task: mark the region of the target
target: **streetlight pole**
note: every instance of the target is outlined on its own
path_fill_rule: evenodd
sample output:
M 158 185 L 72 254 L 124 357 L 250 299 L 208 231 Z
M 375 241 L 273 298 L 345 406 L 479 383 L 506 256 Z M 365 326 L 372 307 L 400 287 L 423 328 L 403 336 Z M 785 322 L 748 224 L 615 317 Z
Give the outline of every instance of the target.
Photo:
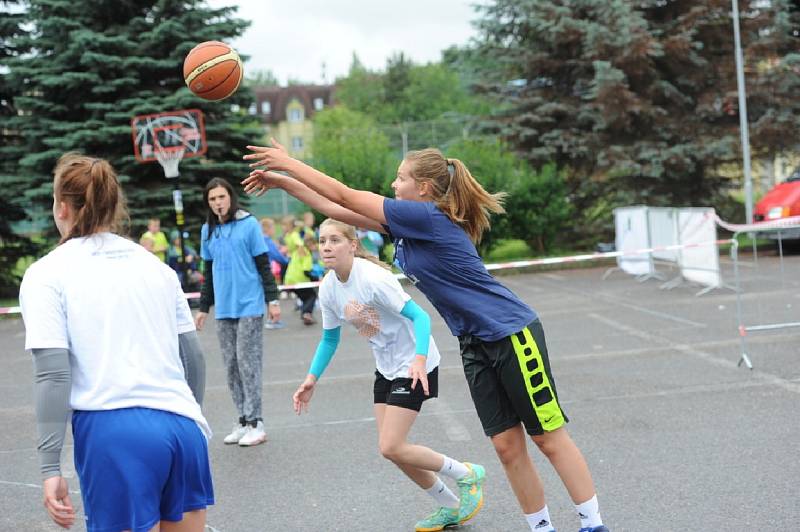
M 739 109 L 740 131 L 742 149 L 744 176 L 744 186 L 746 217 L 746 223 L 750 224 L 753 223 L 753 197 L 750 152 L 746 100 L 746 91 L 743 64 L 743 56 L 741 46 L 738 0 L 732 0 L 736 67 Z

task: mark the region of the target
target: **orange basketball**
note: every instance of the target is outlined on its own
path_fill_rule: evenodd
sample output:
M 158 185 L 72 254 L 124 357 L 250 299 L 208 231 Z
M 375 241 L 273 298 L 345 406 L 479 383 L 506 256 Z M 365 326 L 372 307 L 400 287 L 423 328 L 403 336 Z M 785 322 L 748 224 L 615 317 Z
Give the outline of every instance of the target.
M 212 101 L 222 100 L 234 94 L 242 81 L 243 73 L 243 66 L 240 58 L 236 51 L 225 43 L 214 41 L 208 41 L 197 45 L 186 56 L 183 68 L 183 74 L 187 86 L 194 94 L 204 99 Z

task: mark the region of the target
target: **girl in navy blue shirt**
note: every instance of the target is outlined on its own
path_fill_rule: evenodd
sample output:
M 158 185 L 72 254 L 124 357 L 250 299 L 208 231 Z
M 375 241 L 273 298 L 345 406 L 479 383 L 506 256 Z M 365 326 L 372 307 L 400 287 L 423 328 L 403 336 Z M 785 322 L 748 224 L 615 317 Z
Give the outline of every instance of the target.
M 540 479 L 527 452 L 526 431 L 555 468 L 573 500 L 581 521 L 580 532 L 608 532 L 601 519 L 594 486 L 586 461 L 564 426 L 568 419 L 560 405 L 549 363 L 543 329 L 536 313 L 487 271 L 475 247 L 490 224 L 490 213 L 503 213 L 503 194 L 490 194 L 475 180 L 461 160 L 445 158 L 436 148 L 409 152 L 399 166 L 393 185 L 395 200 L 367 191 L 355 190 L 292 157 L 272 139 L 274 148 L 249 146 L 251 166 L 287 172 L 294 180 L 257 170 L 244 180 L 245 192 L 261 193 L 278 185 L 322 213 L 351 224 L 387 234 L 395 244 L 397 262 L 411 282 L 427 296 L 459 341 L 464 371 L 477 412 L 486 435 L 490 437 L 531 529 L 540 532 L 553 531 Z

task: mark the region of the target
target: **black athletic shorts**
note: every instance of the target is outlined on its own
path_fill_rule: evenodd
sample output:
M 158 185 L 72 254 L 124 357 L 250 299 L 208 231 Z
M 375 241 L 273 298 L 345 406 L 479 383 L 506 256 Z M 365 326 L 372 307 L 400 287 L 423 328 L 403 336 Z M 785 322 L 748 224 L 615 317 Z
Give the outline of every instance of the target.
M 375 370 L 374 397 L 374 404 L 381 403 L 406 408 L 419 412 L 424 401 L 438 396 L 438 367 L 427 374 L 429 395 L 425 395 L 422 385 L 418 380 L 415 388 L 411 390 L 412 378 L 398 378 L 391 381 L 387 379 L 379 372 Z
M 464 371 L 475 407 L 486 435 L 491 437 L 517 425 L 521 421 L 530 435 L 539 435 L 560 428 L 568 419 L 558 403 L 555 382 L 551 374 L 544 334 L 538 318 L 518 333 L 494 342 L 487 342 L 469 335 L 459 336 L 460 347 Z

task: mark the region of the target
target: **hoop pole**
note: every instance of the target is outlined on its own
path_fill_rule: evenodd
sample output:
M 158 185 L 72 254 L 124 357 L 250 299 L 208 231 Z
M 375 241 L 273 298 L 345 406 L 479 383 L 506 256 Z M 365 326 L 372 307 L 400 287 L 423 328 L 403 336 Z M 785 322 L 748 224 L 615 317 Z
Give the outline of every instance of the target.
M 178 260 L 179 278 L 184 289 L 186 287 L 188 274 L 187 269 L 185 247 L 183 235 L 185 222 L 183 209 L 182 194 L 180 187 L 180 174 L 173 179 L 173 201 L 177 226 L 179 234 L 179 255 Z

